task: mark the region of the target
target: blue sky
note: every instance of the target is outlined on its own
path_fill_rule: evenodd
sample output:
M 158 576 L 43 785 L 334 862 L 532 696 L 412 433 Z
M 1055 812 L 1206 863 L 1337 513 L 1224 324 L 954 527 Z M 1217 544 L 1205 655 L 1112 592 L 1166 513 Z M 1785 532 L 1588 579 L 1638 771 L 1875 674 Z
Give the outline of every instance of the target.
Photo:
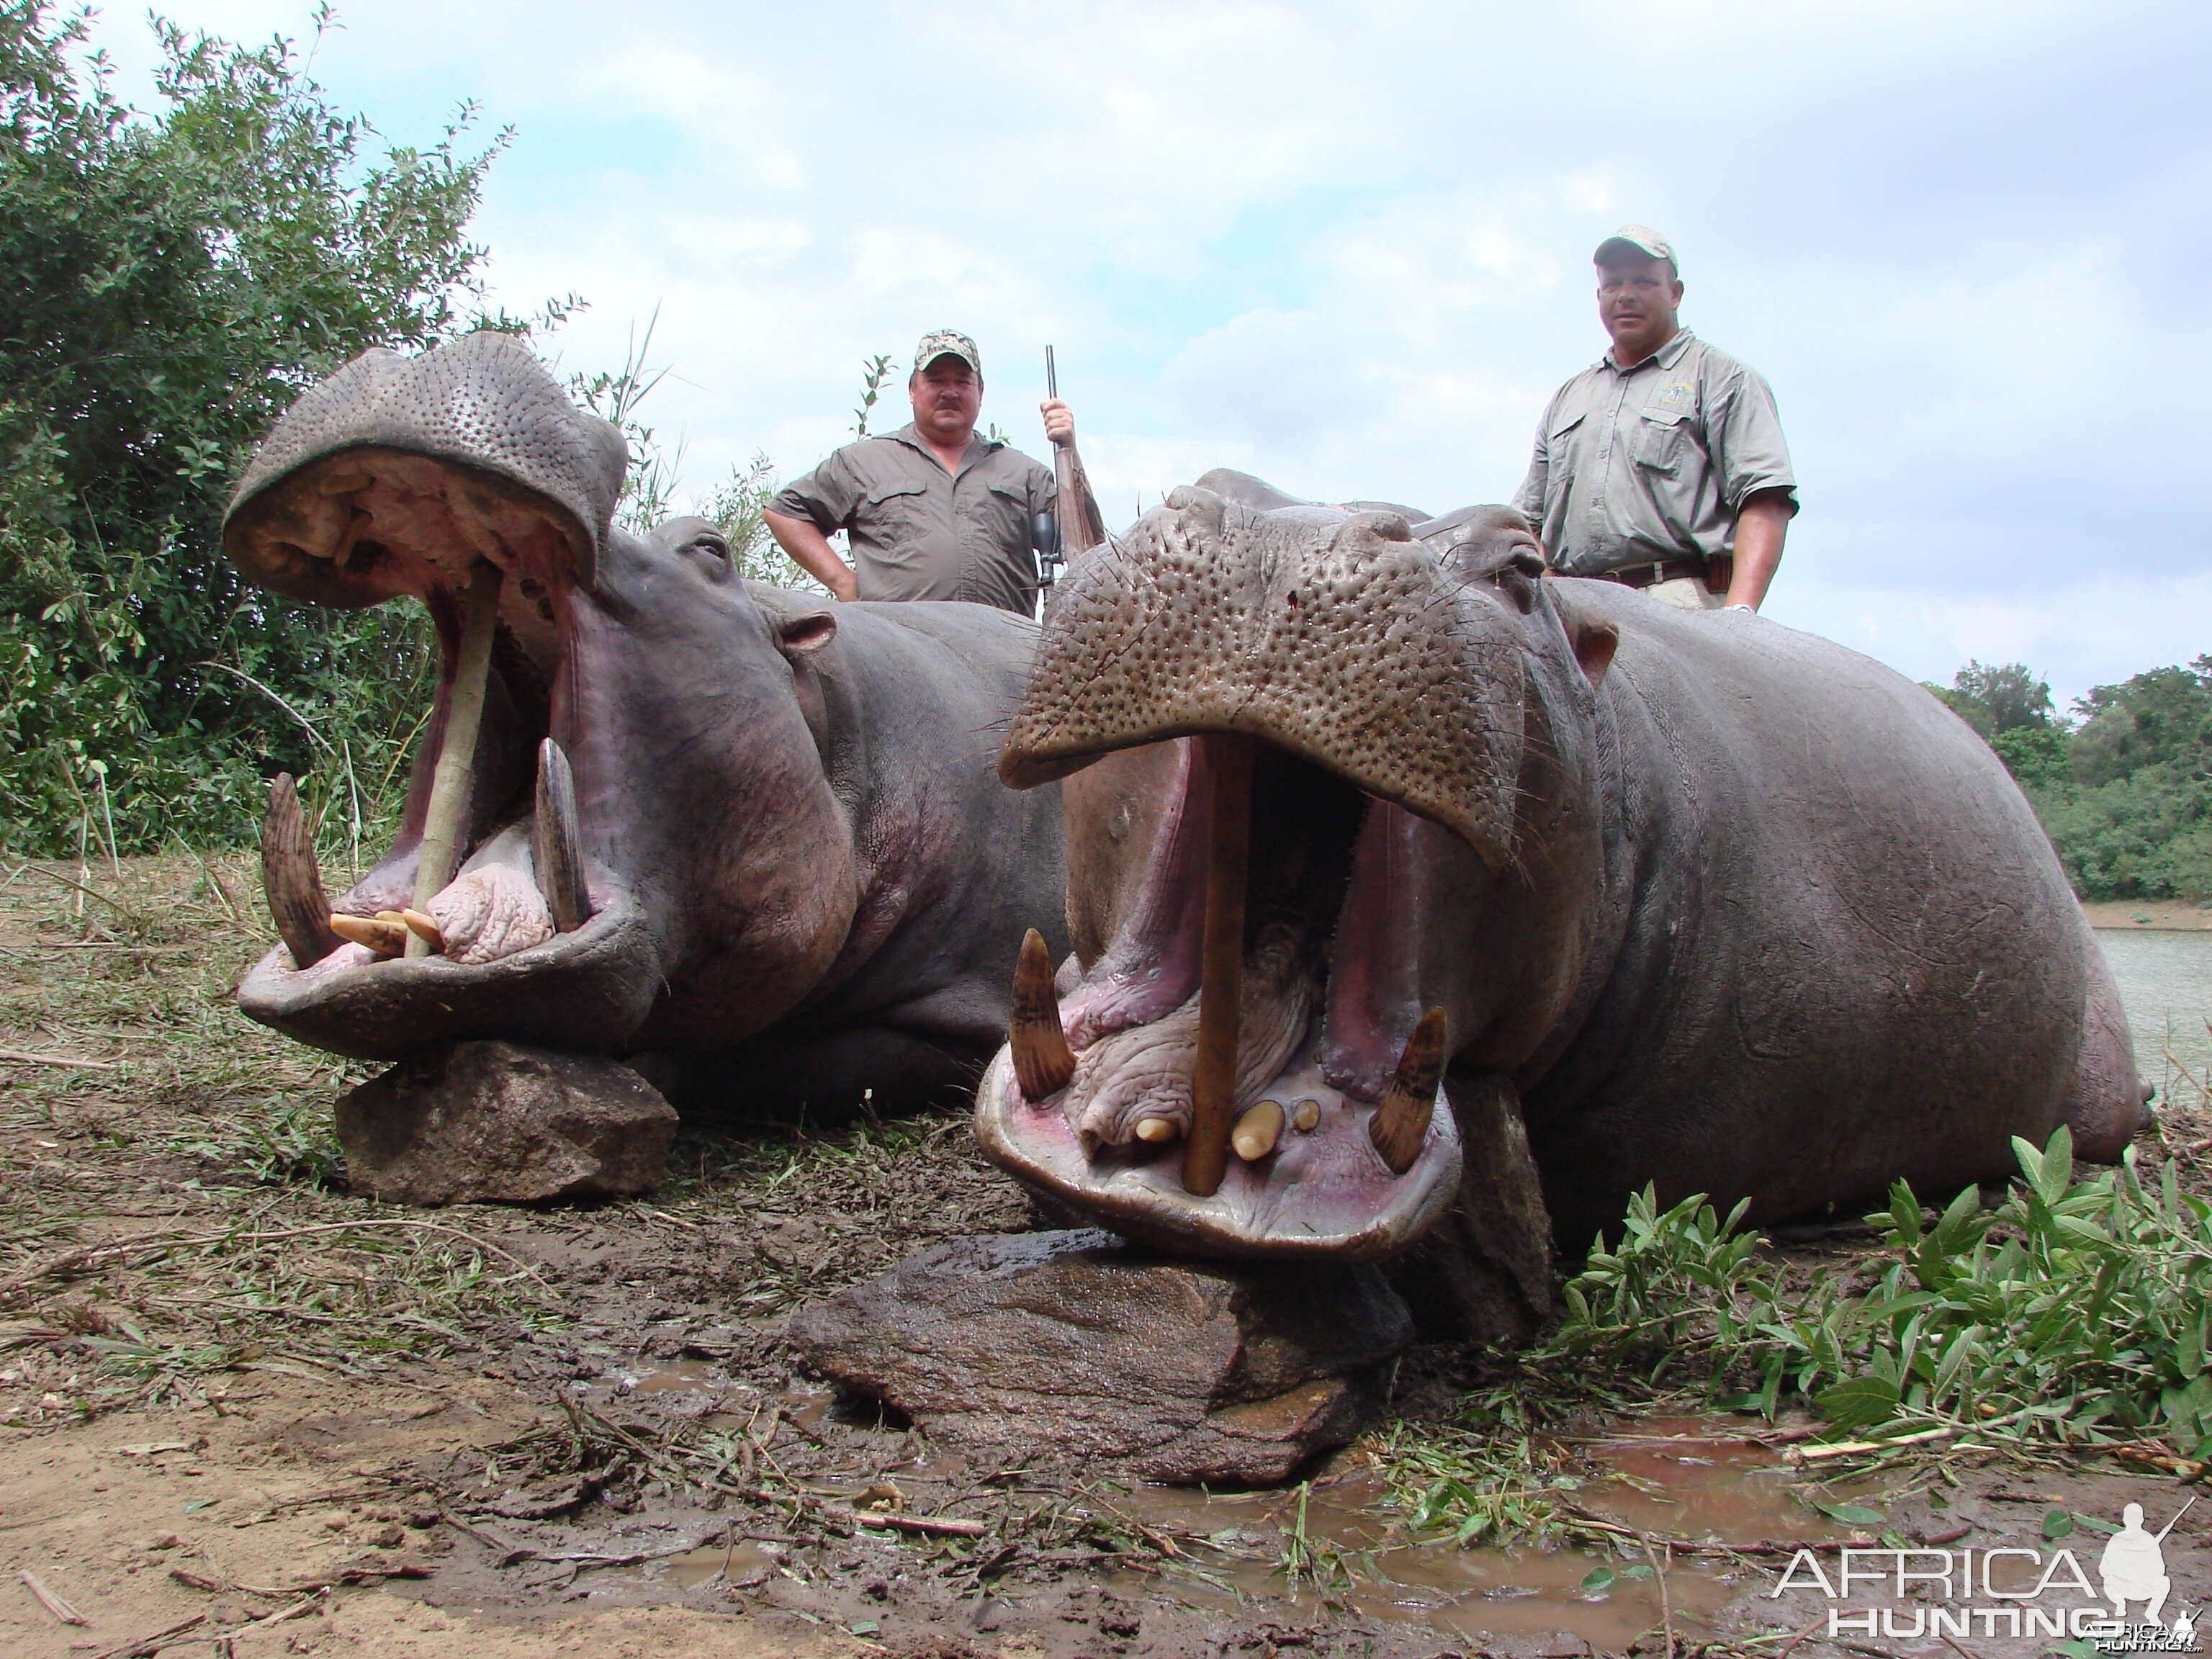
M 1522 475 L 1535 416 L 1555 385 L 1599 355 L 1588 252 L 1623 220 L 1660 225 L 1682 251 L 1686 323 L 1765 373 L 1776 388 L 1805 498 L 1768 614 L 1942 681 L 1966 658 L 2028 660 L 2067 698 L 2091 685 L 2212 650 L 2212 403 L 2200 388 L 2212 332 L 2197 285 L 2212 264 L 2212 7 L 2008 3 L 1342 4 L 719 4 L 385 0 L 346 12 L 316 57 L 316 76 L 394 142 L 424 142 L 464 97 L 514 132 L 477 221 L 496 297 L 517 310 L 574 289 L 592 307 L 552 340 L 568 368 L 611 367 L 658 307 L 653 357 L 674 368 L 643 413 L 684 443 L 684 482 L 699 494 L 757 450 L 795 475 L 848 435 L 861 359 L 946 324 L 975 334 L 987 363 L 987 415 L 1038 453 L 1042 344 L 1054 342 L 1088 465 L 1115 524 L 1211 465 L 1238 465 L 1309 496 L 1400 499 L 1431 510 L 1507 496 Z M 171 15 L 236 39 L 305 32 L 306 7 L 264 0 L 175 0 Z M 135 94 L 151 49 L 140 15 L 113 9 L 94 26 Z

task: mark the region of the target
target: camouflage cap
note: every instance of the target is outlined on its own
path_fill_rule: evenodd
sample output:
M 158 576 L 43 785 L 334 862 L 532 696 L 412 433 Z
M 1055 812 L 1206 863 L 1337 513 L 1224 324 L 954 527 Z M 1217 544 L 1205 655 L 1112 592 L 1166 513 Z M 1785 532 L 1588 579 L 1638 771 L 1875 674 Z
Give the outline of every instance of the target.
M 950 329 L 939 329 L 925 334 L 917 345 L 913 361 L 915 374 L 920 374 L 936 360 L 945 356 L 955 356 L 967 362 L 980 379 L 981 373 L 980 356 L 973 340 L 963 333 Z
M 1671 244 L 1661 233 L 1647 226 L 1630 224 L 1620 228 L 1599 244 L 1593 256 L 1595 263 L 1603 263 L 1610 252 L 1625 250 L 1668 262 L 1680 275 L 1680 264 Z

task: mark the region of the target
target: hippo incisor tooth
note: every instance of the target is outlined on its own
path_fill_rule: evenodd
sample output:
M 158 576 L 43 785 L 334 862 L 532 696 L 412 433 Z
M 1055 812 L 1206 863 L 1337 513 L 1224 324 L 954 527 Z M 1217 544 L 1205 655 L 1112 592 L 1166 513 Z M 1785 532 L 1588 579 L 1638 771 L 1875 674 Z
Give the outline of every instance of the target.
M 305 969 L 336 951 L 343 940 L 331 927 L 331 908 L 323 889 L 293 778 L 281 772 L 274 781 L 262 830 L 261 847 L 265 900 L 281 937 L 298 969 Z
M 1192 1079 L 1192 1112 L 1181 1183 L 1194 1196 L 1206 1197 L 1217 1193 L 1225 1175 L 1233 1114 L 1243 970 L 1243 933 L 1249 842 L 1249 812 L 1253 759 L 1252 739 L 1235 734 L 1210 734 L 1203 738 L 1211 775 L 1206 889 L 1201 961 L 1199 1033 Z
M 1173 1123 L 1167 1120 L 1152 1117 L 1139 1120 L 1133 1130 L 1137 1139 L 1149 1144 L 1158 1144 L 1172 1139 L 1176 1133 Z
M 442 951 L 446 946 L 442 933 L 434 918 L 418 910 L 409 908 L 397 913 L 398 920 L 411 932 L 426 941 L 434 952 Z M 380 920 L 386 913 L 380 913 Z
M 1074 1073 L 1075 1063 L 1062 1027 L 1049 952 L 1038 930 L 1027 931 L 1020 948 L 1012 988 L 1009 1042 L 1015 1071 L 1024 1097 L 1038 1103 L 1066 1088 Z
M 540 743 L 532 835 L 533 864 L 537 882 L 546 900 L 557 933 L 572 932 L 591 917 L 592 910 L 585 881 L 583 856 L 572 772 L 564 751 L 550 736 Z
M 1403 1175 L 1415 1161 L 1429 1127 L 1445 1060 L 1446 1017 L 1439 1006 L 1427 1010 L 1407 1040 L 1391 1083 L 1370 1123 L 1370 1136 L 1374 1147 L 1394 1175 Z
M 410 932 L 401 922 L 335 913 L 329 919 L 329 925 L 340 938 L 360 944 L 383 957 L 397 957 L 403 953 Z
M 1285 1112 L 1280 1103 L 1270 1099 L 1258 1102 L 1238 1117 L 1231 1133 L 1231 1146 L 1238 1157 L 1249 1162 L 1266 1157 L 1274 1150 L 1285 1126 Z
M 495 563 L 479 560 L 472 568 L 463 606 L 464 619 L 441 743 L 424 818 L 412 908 L 427 913 L 430 900 L 449 884 L 458 860 L 463 816 L 471 790 L 475 752 L 484 701 L 492 642 L 496 626 L 503 573 Z M 422 957 L 431 953 L 428 941 L 402 927 L 406 955 Z
M 1321 1114 L 1320 1102 L 1310 1097 L 1297 1102 L 1291 1110 L 1290 1119 L 1291 1126 L 1301 1133 L 1310 1133 L 1317 1127 Z

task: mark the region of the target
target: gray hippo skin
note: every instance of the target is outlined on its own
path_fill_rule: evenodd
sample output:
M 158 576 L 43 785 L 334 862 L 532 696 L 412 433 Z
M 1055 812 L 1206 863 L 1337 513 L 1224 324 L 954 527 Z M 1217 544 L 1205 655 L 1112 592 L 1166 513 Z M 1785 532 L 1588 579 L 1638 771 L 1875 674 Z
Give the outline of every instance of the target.
M 2113 986 L 2045 836 L 1988 747 L 1926 691 L 1860 655 L 1747 613 L 1678 611 L 1615 584 L 1548 578 L 1523 520 L 1491 507 L 1410 526 L 1401 513 L 1301 506 L 1235 474 L 1211 474 L 1073 568 L 1054 596 L 1026 696 L 1007 732 L 1000 773 L 1019 787 L 1064 777 L 1073 959 L 1056 984 L 1074 1070 L 1065 1089 L 1032 1101 L 1003 1054 L 978 1094 L 977 1132 L 991 1155 L 1051 1200 L 1150 1241 L 1224 1255 L 1393 1255 L 1434 1228 L 1476 1254 L 1510 1255 L 1511 1222 L 1544 1214 L 1568 1246 L 1613 1224 L 1647 1182 L 1664 1203 L 1701 1191 L 1765 1224 L 1876 1200 L 1900 1176 L 1928 1197 L 2014 1171 L 2010 1139 L 2070 1126 L 2080 1154 L 2113 1160 L 2147 1118 Z M 1183 1189 L 1204 866 L 1191 852 L 1223 743 L 1255 750 L 1236 1109 L 1276 1099 L 1294 1121 L 1206 1198 Z M 1426 1010 L 1441 1009 L 1449 1069 L 1421 1139 L 1394 1175 L 1370 1129 Z M 1549 1293 L 1525 1261 L 1510 1264 L 1539 1309 Z M 1503 1167 L 1534 1152 L 1526 1194 Z
M 703 520 L 673 520 L 642 539 L 611 527 L 626 457 L 615 429 L 576 409 L 526 347 L 483 332 L 416 358 L 371 352 L 304 395 L 270 435 L 239 486 L 225 523 L 228 554 L 259 583 L 310 603 L 355 607 L 410 594 L 428 605 L 445 647 L 446 669 L 398 837 L 383 860 L 331 908 L 353 917 L 410 908 L 433 771 L 449 711 L 465 573 L 481 558 L 504 572 L 484 713 L 463 823 L 457 884 L 533 877 L 540 741 L 550 736 L 573 768 L 574 807 L 557 827 L 581 852 L 590 918 L 568 933 L 526 927 L 475 952 L 396 959 L 296 927 L 242 981 L 240 1005 L 254 1019 L 339 1054 L 390 1059 L 445 1038 L 499 1037 L 584 1052 L 687 1055 L 695 1089 L 755 1104 L 846 1106 L 867 1087 L 891 1108 L 972 1075 L 1007 1029 L 1007 985 L 1023 929 L 1060 904 L 1063 866 L 1057 792 L 1025 799 L 994 777 L 995 742 L 1022 684 L 1037 632 L 1028 621 L 971 604 L 837 605 L 738 579 L 719 531 Z M 544 909 L 527 878 L 501 894 Z

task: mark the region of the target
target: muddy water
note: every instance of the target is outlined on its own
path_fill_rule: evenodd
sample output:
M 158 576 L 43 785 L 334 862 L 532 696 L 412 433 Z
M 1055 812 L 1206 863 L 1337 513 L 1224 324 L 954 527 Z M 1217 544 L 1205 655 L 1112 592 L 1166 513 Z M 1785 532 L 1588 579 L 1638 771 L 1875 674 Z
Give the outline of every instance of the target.
M 1699 1632 L 1731 1600 L 1766 1583 L 1763 1568 L 1725 1555 L 1650 1555 L 1628 1537 L 1615 1549 L 1504 1550 L 1410 1540 L 1396 1529 L 1378 1481 L 1366 1472 L 1316 1482 L 1301 1505 L 1297 1493 L 1212 1494 L 1177 1488 L 1140 1488 L 1124 1501 L 1129 1513 L 1158 1530 L 1209 1537 L 1220 1553 L 1155 1579 L 1121 1575 L 1126 1589 L 1164 1588 L 1194 1605 L 1254 1597 L 1311 1613 L 1326 1602 L 1375 1620 L 1417 1623 L 1453 1635 L 1547 1636 L 1563 1632 L 1601 1650 L 1620 1650 L 1671 1613 L 1679 1635 Z M 1610 1477 L 1574 1494 L 1583 1508 L 1631 1530 L 1717 1544 L 1767 1545 L 1840 1540 L 1844 1530 L 1795 1501 L 1779 1455 L 1737 1438 L 1738 1425 L 1692 1419 L 1641 1421 L 1632 1432 L 1579 1448 Z M 1301 1531 L 1314 1570 L 1294 1577 L 1284 1570 L 1285 1543 Z
M 2138 1069 L 2147 1080 L 2160 1085 L 2160 1099 L 2193 1103 L 2197 1095 L 2166 1054 L 2169 1045 L 2181 1065 L 2200 1079 L 2212 1079 L 2212 1032 L 2205 1023 L 2212 1014 L 2212 931 L 2128 931 L 2100 927 L 2095 936 L 2112 970 L 2134 1040 Z

